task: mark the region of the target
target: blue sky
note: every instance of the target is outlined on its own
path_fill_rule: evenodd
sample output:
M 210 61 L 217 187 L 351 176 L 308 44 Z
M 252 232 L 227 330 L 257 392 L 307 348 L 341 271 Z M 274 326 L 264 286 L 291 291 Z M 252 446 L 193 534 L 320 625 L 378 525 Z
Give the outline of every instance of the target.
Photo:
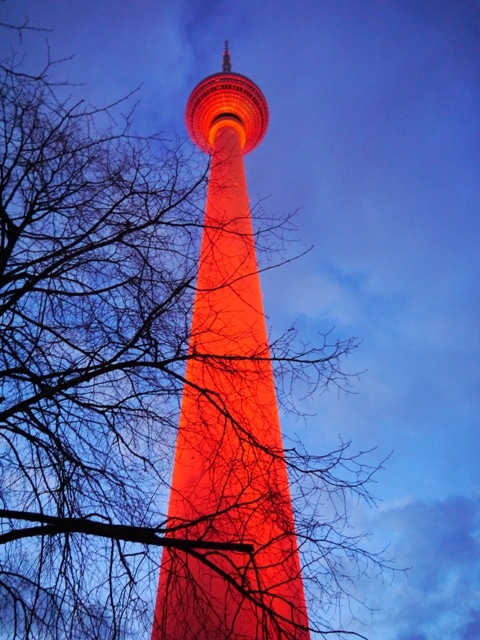
M 349 396 L 332 392 L 304 402 L 305 411 L 316 414 L 306 424 L 284 418 L 285 431 L 295 430 L 313 451 L 321 452 L 336 444 L 339 434 L 361 450 L 377 445 L 380 457 L 394 451 L 374 490 L 381 500 L 379 509 L 368 512 L 358 509 L 358 522 L 374 532 L 374 544 L 389 541 L 399 566 L 411 566 L 408 576 L 359 584 L 359 595 L 379 610 L 359 628 L 375 640 L 478 640 L 480 636 L 480 415 L 479 408 L 480 366 L 480 255 L 480 3 L 476 0 L 267 0 L 226 2 L 198 0 L 114 0 L 71 2 L 59 0 L 8 0 L 0 4 L 0 21 L 21 21 L 27 15 L 33 25 L 51 28 L 52 32 L 23 35 L 29 65 L 46 56 L 47 37 L 53 58 L 75 56 L 59 70 L 60 76 L 83 85 L 74 90 L 98 105 L 108 103 L 139 86 L 136 126 L 143 133 L 163 131 L 166 137 L 185 136 L 183 109 L 191 89 L 205 76 L 220 70 L 224 38 L 230 41 L 233 69 L 252 78 L 266 94 L 272 119 L 265 141 L 245 160 L 251 199 L 267 197 L 266 206 L 273 214 L 298 210 L 292 254 L 314 246 L 307 256 L 283 269 L 266 272 L 262 281 L 270 328 L 278 333 L 295 321 L 308 338 L 332 326 L 340 337 L 358 336 L 364 343 L 346 364 L 351 371 L 365 371 Z

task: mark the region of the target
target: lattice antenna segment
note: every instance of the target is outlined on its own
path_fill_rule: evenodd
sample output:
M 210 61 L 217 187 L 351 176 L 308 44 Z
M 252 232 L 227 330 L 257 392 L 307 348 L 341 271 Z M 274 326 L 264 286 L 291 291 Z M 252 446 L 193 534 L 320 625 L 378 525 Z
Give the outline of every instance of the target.
M 223 57 L 223 72 L 228 73 L 231 71 L 231 58 L 229 50 L 229 44 L 227 39 L 225 42 L 225 47 Z

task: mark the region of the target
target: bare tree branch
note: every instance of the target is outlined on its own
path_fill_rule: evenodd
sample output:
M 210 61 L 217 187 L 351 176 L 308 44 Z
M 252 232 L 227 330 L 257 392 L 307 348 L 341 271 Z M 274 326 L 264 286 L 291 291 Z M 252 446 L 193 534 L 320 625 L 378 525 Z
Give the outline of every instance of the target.
M 248 486 L 240 487 L 233 505 L 219 495 L 217 509 L 185 521 L 170 521 L 165 513 L 183 388 L 193 391 L 218 418 L 218 428 L 232 432 L 240 464 L 246 464 L 252 477 L 259 473 L 257 454 L 273 461 L 284 455 L 277 446 L 267 446 L 236 416 L 231 399 L 208 384 L 194 385 L 185 377 L 186 362 L 202 362 L 213 372 L 227 373 L 240 390 L 249 384 L 248 371 L 274 366 L 281 404 L 300 412 L 294 390 L 299 384 L 304 394 L 320 393 L 330 384 L 349 391 L 351 375 L 342 368 L 342 359 L 358 346 L 360 341 L 319 334 L 318 345 L 303 344 L 293 326 L 271 343 L 269 352 L 221 355 L 197 348 L 190 328 L 208 166 L 182 141 L 167 143 L 162 136 L 139 137 L 132 132 L 132 113 L 122 114 L 123 103 L 96 110 L 80 100 L 60 99 L 50 64 L 33 76 L 5 60 L 0 67 L 0 634 L 13 639 L 118 640 L 149 633 L 159 565 L 158 546 L 177 560 L 178 573 L 171 576 L 170 588 L 176 588 L 178 578 L 191 578 L 190 563 L 200 562 L 261 611 L 264 620 L 263 639 L 294 638 L 294 630 L 285 635 L 283 620 L 273 614 L 268 590 L 245 579 L 262 552 L 255 540 L 226 539 L 215 528 L 219 516 L 246 509 L 264 519 L 282 517 L 283 500 L 265 468 L 265 494 L 252 498 Z M 296 518 L 298 540 L 311 611 L 311 629 L 322 637 L 364 637 L 331 624 L 330 612 L 352 596 L 354 578 L 364 572 L 389 569 L 384 553 L 370 553 L 363 533 L 350 526 L 349 497 L 375 504 L 369 486 L 382 463 L 371 462 L 370 452 L 352 452 L 350 444 L 341 441 L 334 452 L 312 456 L 296 441 L 285 451 Z M 268 269 L 277 264 L 291 221 L 273 217 L 259 206 L 255 235 Z M 197 425 L 212 453 L 206 472 L 232 477 L 231 463 L 223 458 L 221 442 L 212 443 L 206 419 Z M 208 610 L 209 602 L 192 578 L 186 595 L 194 608 Z M 215 541 L 198 533 L 205 530 L 216 531 Z M 248 463 L 242 453 L 246 444 L 253 453 Z

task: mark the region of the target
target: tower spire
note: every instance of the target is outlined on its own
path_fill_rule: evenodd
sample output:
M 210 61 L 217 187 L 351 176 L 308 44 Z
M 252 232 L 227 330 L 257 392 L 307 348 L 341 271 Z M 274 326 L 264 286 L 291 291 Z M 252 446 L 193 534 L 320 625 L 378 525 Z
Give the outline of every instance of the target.
M 223 56 L 223 72 L 228 73 L 232 72 L 231 71 L 231 61 L 229 49 L 229 45 L 228 40 L 225 40 L 225 46 Z

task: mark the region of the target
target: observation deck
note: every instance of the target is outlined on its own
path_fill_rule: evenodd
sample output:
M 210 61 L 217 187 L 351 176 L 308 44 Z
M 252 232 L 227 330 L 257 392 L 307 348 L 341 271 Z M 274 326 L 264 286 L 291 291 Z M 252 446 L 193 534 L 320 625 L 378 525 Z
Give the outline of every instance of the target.
M 232 126 L 238 130 L 240 134 L 242 153 L 245 154 L 253 150 L 263 138 L 267 130 L 269 116 L 267 103 L 263 94 L 256 84 L 246 77 L 230 71 L 230 59 L 227 45 L 224 56 L 224 71 L 207 77 L 196 86 L 192 92 L 187 103 L 186 112 L 186 123 L 189 134 L 195 144 L 207 153 L 211 154 L 215 135 L 219 127 L 227 125 Z

